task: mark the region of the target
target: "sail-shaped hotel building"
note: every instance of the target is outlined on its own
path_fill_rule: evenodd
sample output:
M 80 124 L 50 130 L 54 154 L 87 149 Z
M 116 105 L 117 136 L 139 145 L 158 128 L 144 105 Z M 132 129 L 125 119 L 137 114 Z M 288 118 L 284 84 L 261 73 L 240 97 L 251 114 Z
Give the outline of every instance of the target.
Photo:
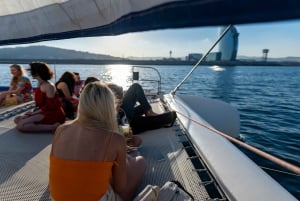
M 231 27 L 231 28 L 220 42 L 219 45 L 219 51 L 221 54 L 221 60 L 226 61 L 235 61 L 237 56 L 238 48 L 238 38 L 239 34 L 234 26 Z M 227 28 L 225 27 L 221 27 L 219 33 L 221 36 L 222 32 Z
M 233 25 L 230 29 L 221 40 L 219 43 L 217 52 L 212 52 L 207 55 L 205 59 L 207 61 L 236 61 L 238 49 L 238 38 L 239 34 L 234 26 Z M 198 61 L 202 56 L 202 54 L 198 53 L 190 53 L 186 58 L 187 60 L 192 61 Z M 220 27 L 219 30 L 219 36 L 222 35 L 222 34 L 227 27 Z

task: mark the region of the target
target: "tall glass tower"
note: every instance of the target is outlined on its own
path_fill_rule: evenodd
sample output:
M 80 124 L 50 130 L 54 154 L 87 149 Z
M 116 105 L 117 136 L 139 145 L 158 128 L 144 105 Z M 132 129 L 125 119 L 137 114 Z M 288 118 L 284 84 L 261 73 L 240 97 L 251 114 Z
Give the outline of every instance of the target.
M 236 58 L 238 50 L 238 38 L 239 34 L 234 26 L 231 27 L 231 28 L 219 43 L 219 52 L 221 52 L 221 60 L 228 61 L 232 61 L 236 60 Z M 223 34 L 222 33 L 226 28 L 227 27 L 221 27 L 219 31 L 219 35 Z

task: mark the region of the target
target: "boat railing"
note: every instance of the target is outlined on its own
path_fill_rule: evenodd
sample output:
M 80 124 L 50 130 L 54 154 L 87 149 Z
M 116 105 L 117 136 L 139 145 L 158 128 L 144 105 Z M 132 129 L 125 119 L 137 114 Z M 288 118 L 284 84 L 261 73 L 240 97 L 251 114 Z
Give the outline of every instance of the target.
M 136 66 L 132 66 L 132 83 L 138 83 L 142 85 L 144 89 L 146 95 L 149 96 L 155 97 L 160 95 L 162 94 L 161 87 L 161 76 L 159 72 L 155 67 L 147 66 L 138 66 L 134 65 Z

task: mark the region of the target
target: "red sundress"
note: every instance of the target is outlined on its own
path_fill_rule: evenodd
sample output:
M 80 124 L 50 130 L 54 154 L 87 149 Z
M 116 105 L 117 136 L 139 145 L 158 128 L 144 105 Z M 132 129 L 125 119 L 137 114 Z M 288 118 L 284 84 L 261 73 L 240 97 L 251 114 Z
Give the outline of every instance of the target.
M 42 113 L 44 116 L 44 118 L 40 121 L 35 123 L 44 124 L 52 124 L 57 122 L 62 123 L 66 122 L 65 121 L 65 114 L 64 112 L 60 101 L 58 95 L 54 95 L 56 96 L 52 98 L 47 97 L 46 94 L 41 91 L 39 87 L 35 90 L 35 94 L 34 96 L 36 104 L 42 111 Z

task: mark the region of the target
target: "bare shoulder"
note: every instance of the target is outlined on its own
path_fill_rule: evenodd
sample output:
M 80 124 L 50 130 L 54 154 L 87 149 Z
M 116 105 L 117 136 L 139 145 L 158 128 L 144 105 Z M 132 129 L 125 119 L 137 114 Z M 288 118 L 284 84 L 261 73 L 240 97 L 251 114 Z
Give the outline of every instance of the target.
M 55 96 L 56 90 L 55 86 L 50 82 L 48 82 L 40 86 L 42 91 L 46 93 L 47 97 L 51 98 Z
M 65 123 L 60 125 L 56 128 L 54 136 L 54 141 L 57 137 L 58 139 L 58 137 L 61 133 L 67 131 L 65 130 L 71 126 L 69 125 L 71 125 L 75 122 L 71 121 L 67 121 L 69 122 L 65 122 Z
M 58 126 L 55 132 L 55 133 L 59 133 L 60 132 L 70 124 L 69 122 L 67 123 L 65 123 Z
M 56 128 L 55 133 L 55 135 L 60 133 L 70 124 L 68 123 L 69 124 L 65 123 L 60 125 Z
M 122 149 L 126 146 L 126 141 L 124 136 L 118 133 L 113 133 L 112 140 L 113 144 L 119 145 L 115 147 L 118 147 Z
M 122 141 L 125 140 L 125 137 L 122 135 L 116 132 L 113 132 L 113 137 L 114 139 Z
M 59 82 L 56 87 L 59 89 L 61 89 L 68 88 L 67 84 L 64 82 Z
M 78 129 L 78 125 L 76 124 L 76 120 L 69 120 L 59 126 L 57 129 L 57 131 L 60 131 L 70 127 L 75 127 L 75 129 Z

